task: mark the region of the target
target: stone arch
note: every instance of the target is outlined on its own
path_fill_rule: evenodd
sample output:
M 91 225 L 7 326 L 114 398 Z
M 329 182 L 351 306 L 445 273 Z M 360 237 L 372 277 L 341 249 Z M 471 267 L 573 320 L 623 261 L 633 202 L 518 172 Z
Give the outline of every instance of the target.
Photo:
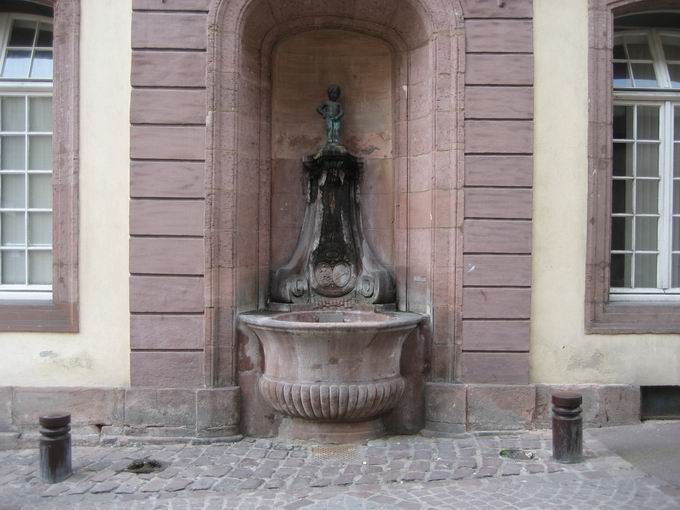
M 239 356 L 237 313 L 262 307 L 266 302 L 269 267 L 271 159 L 270 148 L 270 64 L 273 45 L 282 37 L 306 30 L 334 28 L 359 32 L 381 38 L 389 44 L 395 56 L 395 101 L 394 144 L 396 173 L 395 196 L 397 200 L 394 222 L 396 273 L 400 309 L 427 313 L 432 319 L 421 333 L 423 341 L 413 341 L 405 348 L 414 351 L 405 358 L 415 360 L 413 366 L 402 367 L 411 384 L 404 399 L 408 406 L 420 406 L 423 400 L 414 394 L 422 392 L 428 347 L 438 329 L 452 336 L 456 296 L 454 274 L 461 244 L 458 240 L 461 202 L 457 190 L 461 188 L 463 151 L 463 87 L 460 61 L 464 58 L 463 17 L 459 0 L 368 0 L 343 2 L 243 0 L 213 0 L 209 15 L 208 68 L 208 137 L 206 188 L 206 380 L 215 385 L 239 384 L 243 391 L 242 429 L 248 433 L 265 434 L 248 416 L 263 416 L 255 385 L 260 360 L 258 345 L 243 339 Z M 400 430 L 419 430 L 422 410 L 404 409 L 396 420 Z

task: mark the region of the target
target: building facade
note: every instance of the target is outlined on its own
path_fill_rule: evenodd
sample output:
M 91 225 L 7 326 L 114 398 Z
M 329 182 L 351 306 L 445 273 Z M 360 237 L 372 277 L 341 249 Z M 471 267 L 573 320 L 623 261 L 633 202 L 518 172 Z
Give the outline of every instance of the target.
M 300 158 L 323 142 L 316 108 L 329 82 L 342 85 L 346 110 L 345 144 L 366 160 L 361 195 L 367 240 L 396 278 L 399 309 L 427 315 L 427 321 L 405 342 L 401 370 L 408 383 L 400 405 L 383 419 L 392 433 L 445 433 L 547 426 L 550 392 L 576 386 L 584 395 L 586 423 L 596 427 L 640 420 L 641 389 L 680 386 L 680 159 L 675 163 L 680 82 L 680 2 L 625 0 L 388 0 L 343 1 L 193 0 L 16 0 L 0 8 L 3 65 L 0 80 L 1 195 L 0 362 L 0 430 L 10 439 L 35 428 L 37 414 L 57 408 L 71 411 L 78 433 L 91 436 L 193 438 L 276 435 L 281 419 L 256 388 L 265 363 L 259 341 L 238 325 L 238 314 L 267 307 L 269 274 L 285 261 L 296 242 L 306 203 Z

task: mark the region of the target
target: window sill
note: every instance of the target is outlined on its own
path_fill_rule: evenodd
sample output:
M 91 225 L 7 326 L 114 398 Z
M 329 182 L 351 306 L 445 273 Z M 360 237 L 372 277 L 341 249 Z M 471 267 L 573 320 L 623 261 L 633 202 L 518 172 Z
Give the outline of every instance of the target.
M 42 301 L 9 301 L 0 303 L 0 332 L 52 332 L 75 333 L 79 331 L 78 314 L 78 306 L 73 304 L 60 304 Z
M 590 334 L 680 334 L 680 303 L 658 302 L 646 302 L 616 301 L 604 304 L 590 323 L 586 325 L 586 332 Z

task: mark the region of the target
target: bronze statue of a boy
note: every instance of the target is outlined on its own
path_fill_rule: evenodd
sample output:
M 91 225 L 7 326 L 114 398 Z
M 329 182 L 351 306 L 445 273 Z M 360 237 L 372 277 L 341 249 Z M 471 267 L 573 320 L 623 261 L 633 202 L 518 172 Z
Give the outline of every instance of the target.
M 323 102 L 317 109 L 317 112 L 324 118 L 326 127 L 327 137 L 327 144 L 340 144 L 340 136 L 341 120 L 344 115 L 343 107 L 338 101 L 342 92 L 338 85 L 330 85 L 328 88 L 328 100 Z

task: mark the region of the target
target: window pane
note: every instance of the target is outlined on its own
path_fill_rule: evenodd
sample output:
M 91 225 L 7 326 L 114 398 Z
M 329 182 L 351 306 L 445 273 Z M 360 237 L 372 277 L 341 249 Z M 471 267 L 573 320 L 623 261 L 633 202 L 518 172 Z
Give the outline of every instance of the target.
M 18 174 L 9 174 L 1 176 L 1 192 L 0 207 L 5 208 L 25 208 L 25 179 L 24 175 Z
M 633 177 L 633 142 L 630 143 L 615 143 L 613 149 L 613 176 L 626 176 Z M 680 161 L 678 163 L 680 167 Z
M 674 143 L 674 163 L 673 165 L 674 167 L 673 171 L 674 177 L 680 177 L 680 144 L 676 143 L 675 145 Z
M 29 251 L 29 274 L 28 276 L 29 284 L 38 284 L 47 285 L 52 283 L 52 256 L 51 251 Z
M 612 250 L 620 251 L 623 250 L 632 250 L 632 218 L 614 217 L 612 220 Z
M 653 64 L 648 64 L 632 63 L 631 66 L 635 82 L 635 88 L 648 88 L 657 87 L 657 82 Z
M 35 174 L 33 175 L 29 175 L 29 208 L 48 209 L 52 209 L 52 176 L 48 174 Z
M 680 255 L 675 253 L 672 257 L 672 288 L 676 288 L 680 287 Z
M 53 46 L 53 35 L 52 26 L 46 24 L 40 23 L 40 30 L 37 42 L 37 46 L 45 48 Z
M 648 177 L 659 177 L 659 151 L 660 145 L 658 144 L 638 143 L 637 148 L 637 176 Z
M 0 151 L 2 152 L 1 163 L 1 169 L 6 170 L 25 170 L 25 147 L 24 149 L 25 139 L 23 136 L 5 136 L 1 138 L 0 147 Z
M 680 214 L 680 180 L 673 180 L 673 214 Z
M 4 78 L 14 79 L 27 78 L 29 73 L 31 56 L 31 51 L 19 50 L 7 50 L 2 76 Z
M 615 44 L 613 51 L 613 58 L 616 60 L 625 60 L 627 59 L 622 42 L 617 44 Z
M 634 107 L 632 106 L 614 105 L 613 134 L 614 139 L 626 139 L 630 140 L 634 139 Z M 680 113 L 678 115 L 680 118 Z M 680 119 L 678 121 L 680 124 Z
M 626 38 L 626 46 L 628 51 L 628 55 L 631 60 L 653 60 L 649 47 L 646 35 L 641 37 Z
M 9 41 L 8 46 L 13 47 L 21 46 L 26 47 L 33 47 L 36 28 L 36 23 L 31 21 L 16 20 L 13 25 Z
M 52 217 L 51 213 L 29 213 L 29 240 L 28 244 L 31 246 L 51 246 L 52 242 Z
M 660 108 L 656 106 L 637 106 L 638 114 L 637 137 L 638 140 L 659 140 L 659 112 Z
M 21 132 L 25 131 L 25 98 L 21 97 L 2 97 L 1 124 L 1 129 L 5 132 Z
M 676 60 L 680 61 L 680 38 L 664 36 L 662 38 L 664 52 L 666 60 Z
M 29 170 L 48 170 L 52 169 L 52 141 L 51 136 L 29 136 Z
M 615 179 L 613 183 L 612 212 L 616 214 L 619 213 L 633 214 L 633 180 L 623 180 Z
M 674 140 L 679 141 L 680 141 L 680 107 L 674 107 Z
M 636 254 L 635 259 L 635 288 L 656 288 L 658 284 L 657 281 L 657 255 L 651 254 Z
M 3 284 L 25 284 L 25 252 L 21 251 L 2 251 L 2 269 L 1 278 Z
M 672 251 L 680 251 L 680 218 L 673 218 L 673 230 Z
M 636 211 L 637 214 L 657 214 L 659 197 L 658 193 L 659 187 L 659 180 L 637 180 Z
M 29 129 L 33 132 L 52 132 L 52 98 L 48 97 L 35 97 L 30 99 L 29 108 Z
M 36 51 L 34 56 L 32 69 L 31 72 L 31 78 L 42 79 L 52 79 L 53 73 L 53 59 L 51 51 Z
M 614 254 L 611 256 L 610 279 L 610 283 L 611 287 L 622 288 L 628 288 L 632 287 L 631 274 L 631 264 L 632 256 L 628 254 Z
M 654 217 L 636 217 L 636 250 L 645 251 L 658 251 L 658 218 Z
M 25 222 L 24 224 L 25 213 L 21 212 L 5 212 L 0 217 L 2 232 L 1 240 L 3 246 L 12 246 L 25 245 Z
M 613 63 L 613 84 L 615 88 L 631 88 L 633 85 L 629 75 L 627 63 Z
M 676 64 L 668 64 L 668 69 L 671 81 L 671 86 L 674 88 L 680 88 L 680 65 Z

